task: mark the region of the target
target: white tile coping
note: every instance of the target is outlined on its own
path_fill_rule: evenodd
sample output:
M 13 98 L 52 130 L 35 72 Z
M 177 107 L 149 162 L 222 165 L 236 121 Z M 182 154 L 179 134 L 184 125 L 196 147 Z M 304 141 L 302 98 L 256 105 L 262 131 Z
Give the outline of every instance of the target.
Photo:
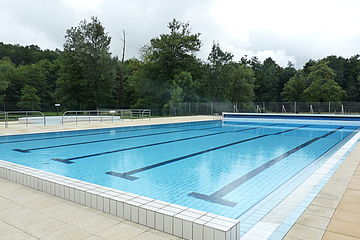
M 245 239 L 251 240 L 252 239 L 266 239 L 271 236 L 280 224 L 286 217 L 290 215 L 295 208 L 301 203 L 311 191 L 321 180 L 345 155 L 356 143 L 360 138 L 360 132 L 357 132 L 354 136 L 349 139 L 344 145 L 328 158 L 324 164 L 323 164 L 309 177 L 289 195 L 275 207 L 254 226 L 243 236 L 242 235 L 242 240 Z M 285 208 L 288 206 L 288 209 Z
M 40 170 L 9 162 L 0 160 L 0 177 L 35 189 L 41 191 L 99 210 L 112 215 L 116 216 L 180 237 L 187 239 L 204 240 L 240 240 L 240 222 L 237 220 L 201 211 L 145 197 L 98 185 Z

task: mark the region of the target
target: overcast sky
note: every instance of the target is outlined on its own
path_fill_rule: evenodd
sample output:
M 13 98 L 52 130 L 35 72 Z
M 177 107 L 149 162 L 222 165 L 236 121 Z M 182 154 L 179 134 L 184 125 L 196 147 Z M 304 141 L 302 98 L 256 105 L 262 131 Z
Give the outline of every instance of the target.
M 102 22 L 112 38 L 111 50 L 114 55 L 121 55 L 121 46 L 122 30 L 127 31 L 127 47 L 126 58 L 138 57 L 138 51 L 143 45 L 148 44 L 150 39 L 168 31 L 166 25 L 174 18 L 185 22 L 189 22 L 193 32 L 200 32 L 203 45 L 199 57 L 206 60 L 213 41 L 219 42 L 223 49 L 232 52 L 237 60 L 245 55 L 252 56 L 257 56 L 262 60 L 267 57 L 271 57 L 284 67 L 289 60 L 299 67 L 310 59 L 317 59 L 330 55 L 338 55 L 349 57 L 360 53 L 360 0 L 151 0 L 42 0 L 0 0 L 0 42 L 25 45 L 35 44 L 43 48 L 53 49 L 57 48 L 62 49 L 66 29 L 76 25 L 85 18 L 89 20 L 91 16 L 97 16 Z

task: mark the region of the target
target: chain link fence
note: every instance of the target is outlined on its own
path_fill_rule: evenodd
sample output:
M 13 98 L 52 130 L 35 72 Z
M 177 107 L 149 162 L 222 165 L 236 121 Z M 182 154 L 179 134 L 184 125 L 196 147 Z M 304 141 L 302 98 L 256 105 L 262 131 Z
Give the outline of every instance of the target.
M 215 101 L 208 101 L 204 102 L 186 102 L 168 105 L 167 107 L 161 106 L 144 106 L 144 108 L 150 108 L 153 116 L 181 116 L 204 115 L 209 115 L 220 114 L 224 112 L 255 113 L 303 113 L 326 114 L 360 114 L 360 102 L 307 102 L 237 102 Z M 119 106 L 115 105 L 97 106 L 91 104 L 85 103 L 76 104 L 72 103 L 62 103 L 59 105 L 54 104 L 53 107 L 44 108 L 38 107 L 39 108 L 31 107 L 36 105 L 29 103 L 27 109 L 19 108 L 15 103 L 10 103 L 0 102 L 0 112 L 13 111 L 42 111 L 46 116 L 61 115 L 66 111 L 95 110 L 101 110 L 118 109 L 122 108 L 131 109 L 131 106 Z

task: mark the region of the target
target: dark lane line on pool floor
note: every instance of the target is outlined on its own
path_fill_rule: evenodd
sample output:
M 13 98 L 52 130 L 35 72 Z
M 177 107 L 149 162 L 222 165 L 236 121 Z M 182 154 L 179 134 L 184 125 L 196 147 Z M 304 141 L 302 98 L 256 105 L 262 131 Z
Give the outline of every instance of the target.
M 163 127 L 170 124 L 164 124 L 164 126 L 151 128 L 150 126 L 157 126 L 159 125 L 155 125 L 145 126 L 146 128 L 140 128 L 144 126 L 131 126 L 137 129 L 125 130 L 127 131 L 121 130 L 112 130 L 115 128 L 109 129 L 109 130 L 105 132 L 95 133 L 83 134 L 75 135 L 63 136 L 53 137 L 37 138 L 31 139 L 17 140 L 2 142 L 0 142 L 0 144 L 16 143 L 21 142 L 37 141 L 42 140 L 47 140 L 56 139 L 67 138 L 80 137 L 87 136 L 100 135 L 112 133 L 132 132 L 135 131 L 144 131 L 156 129 L 177 128 L 182 128 L 192 126 L 206 125 L 213 124 L 217 124 L 219 123 L 207 122 L 206 123 L 189 125 L 185 126 L 171 127 Z M 131 127 L 116 127 L 115 129 L 119 128 L 123 129 L 124 128 L 129 128 Z M 81 131 L 91 131 L 95 129 L 91 129 L 89 130 L 78 130 Z M 74 130 L 70 131 L 69 132 L 74 132 L 72 131 Z M 66 133 L 68 133 L 67 132 L 63 132 Z
M 263 164 L 244 175 L 237 179 L 226 185 L 220 189 L 209 195 L 193 192 L 187 195 L 189 196 L 206 201 L 213 203 L 224 205 L 231 207 L 235 207 L 238 203 L 223 199 L 223 197 L 254 177 L 270 167 L 290 156 L 311 144 L 319 140 L 327 137 L 333 134 L 344 127 L 343 126 L 336 129 L 321 136 L 312 139 L 298 146 Z
M 290 129 L 275 133 L 261 135 L 254 137 L 230 143 L 216 147 L 197 152 L 183 156 L 168 160 L 164 161 L 144 167 L 130 171 L 122 173 L 117 172 L 113 171 L 106 172 L 106 175 L 107 174 L 122 178 L 129 180 L 135 180 L 139 178 L 131 175 L 141 172 L 145 171 L 162 166 L 182 160 L 186 159 L 203 154 L 221 149 L 239 144 L 250 141 L 269 136 L 278 135 L 284 133 L 293 131 L 302 128 L 309 126 L 310 125 L 304 125 L 302 126 Z
M 183 141 L 199 138 L 217 135 L 228 133 L 240 132 L 245 131 L 267 127 L 275 125 L 279 125 L 277 124 L 270 124 L 272 125 L 267 125 L 260 127 L 255 127 L 243 129 L 232 131 L 225 131 L 208 134 L 189 137 L 185 138 L 166 141 L 137 146 L 120 149 L 104 152 L 92 154 L 76 157 L 64 159 L 60 158 L 52 158 L 52 160 L 60 162 L 69 164 L 74 163 L 72 160 L 76 160 L 81 159 L 98 156 L 115 153 L 125 151 L 131 150 L 148 147 L 166 144 Z
M 23 153 L 29 153 L 32 151 L 39 150 L 56 148 L 72 146 L 89 144 L 96 143 L 112 141 L 127 139 L 143 137 L 160 135 L 167 134 L 182 132 L 190 131 L 203 130 L 207 130 L 216 128 L 220 128 L 223 126 L 221 126 L 217 127 L 204 128 L 196 129 L 188 129 L 172 131 L 162 132 L 156 133 L 146 134 L 131 136 L 104 139 L 91 141 L 65 144 L 49 146 L 45 147 L 40 147 L 28 149 L 12 149 L 15 151 Z
M 302 171 L 308 167 L 312 164 L 314 164 L 314 162 L 338 147 L 339 145 L 342 146 L 342 144 L 346 144 L 343 141 L 347 142 L 348 141 L 344 139 L 349 139 L 357 133 L 353 131 L 344 138 L 339 139 L 339 140 L 328 148 L 327 149 L 327 150 L 320 155 L 315 158 L 308 164 L 289 177 L 288 178 L 289 181 Z M 255 206 L 267 197 L 265 196 L 255 202 L 250 206 L 245 209 L 247 210 L 241 211 L 243 212 L 234 219 L 238 219 Z M 284 182 L 271 191 L 268 195 L 272 194 L 274 192 L 280 188 L 288 182 Z M 341 129 L 343 130 L 347 131 L 345 129 Z

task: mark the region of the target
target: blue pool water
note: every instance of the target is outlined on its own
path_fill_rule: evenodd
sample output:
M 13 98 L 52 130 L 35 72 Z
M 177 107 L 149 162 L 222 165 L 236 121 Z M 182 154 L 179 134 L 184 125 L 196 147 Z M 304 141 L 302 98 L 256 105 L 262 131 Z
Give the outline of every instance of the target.
M 241 122 L 204 121 L 200 122 L 89 130 L 35 134 L 7 136 L 0 137 L 0 159 L 97 184 L 221 215 L 238 219 L 263 199 L 284 184 L 295 175 L 311 164 L 321 161 L 321 157 L 357 130 L 358 127 L 326 125 L 261 123 Z

